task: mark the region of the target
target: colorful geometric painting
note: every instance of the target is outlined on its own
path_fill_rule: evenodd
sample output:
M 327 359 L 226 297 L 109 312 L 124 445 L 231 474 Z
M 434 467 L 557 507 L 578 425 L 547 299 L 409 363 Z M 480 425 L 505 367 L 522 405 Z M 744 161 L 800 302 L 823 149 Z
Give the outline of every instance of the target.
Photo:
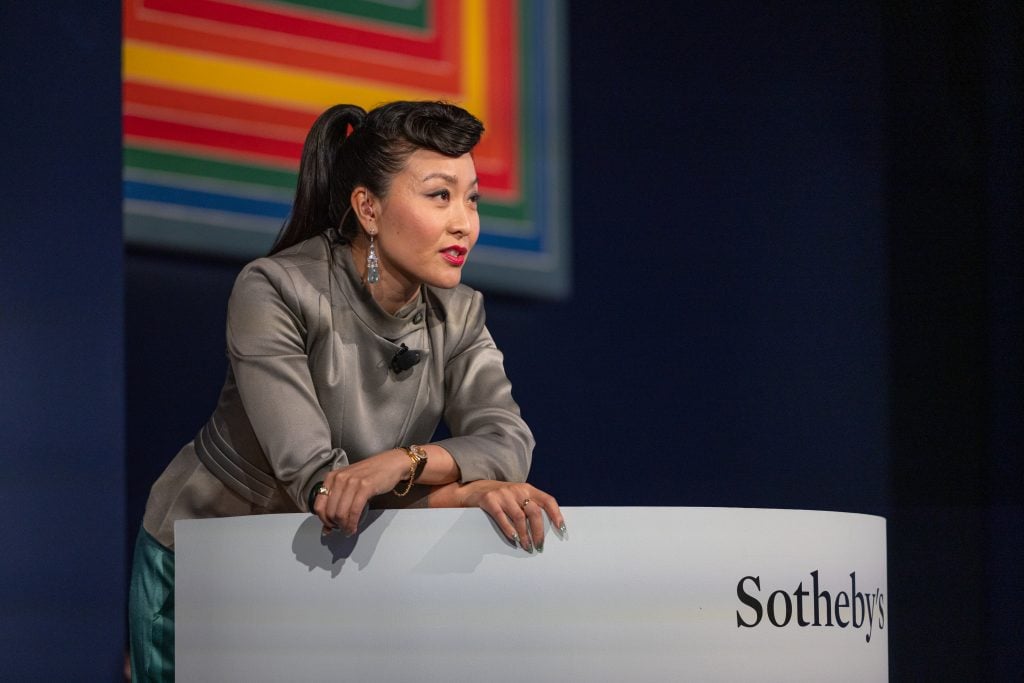
M 466 271 L 466 281 L 479 286 L 557 297 L 568 294 L 569 235 L 563 3 L 535 0 L 123 0 L 123 101 L 125 238 L 131 244 L 195 251 L 247 259 L 266 254 L 289 211 L 304 136 L 317 116 L 330 105 L 342 102 L 368 107 L 398 99 L 443 99 L 465 107 L 484 121 L 486 132 L 474 154 L 482 192 L 480 240 Z

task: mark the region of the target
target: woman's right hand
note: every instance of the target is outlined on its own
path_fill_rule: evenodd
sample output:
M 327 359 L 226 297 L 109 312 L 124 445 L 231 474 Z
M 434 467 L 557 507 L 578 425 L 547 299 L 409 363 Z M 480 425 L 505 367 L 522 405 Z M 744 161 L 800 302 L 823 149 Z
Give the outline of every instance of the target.
M 322 521 L 324 533 L 340 528 L 349 537 L 357 532 L 359 523 L 370 498 L 392 490 L 409 468 L 409 457 L 403 450 L 395 449 L 379 453 L 356 463 L 328 472 L 322 485 L 329 493 L 315 496 L 313 512 Z

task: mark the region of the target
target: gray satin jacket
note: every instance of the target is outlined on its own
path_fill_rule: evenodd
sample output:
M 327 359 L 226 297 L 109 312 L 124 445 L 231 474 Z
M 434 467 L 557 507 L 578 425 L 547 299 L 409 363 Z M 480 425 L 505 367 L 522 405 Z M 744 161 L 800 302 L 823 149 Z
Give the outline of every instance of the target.
M 436 442 L 450 453 L 460 468 L 462 482 L 483 479 L 525 481 L 535 442 L 512 396 L 501 355 L 486 328 L 481 294 L 463 285 L 450 290 L 423 287 L 421 297 L 394 316 L 382 311 L 362 284 L 349 249 L 328 233 L 247 265 L 238 276 L 228 304 L 227 329 L 228 374 L 214 413 L 195 439 L 182 449 L 152 488 L 143 524 L 147 531 L 163 544 L 172 548 L 174 520 L 278 512 L 306 511 L 309 491 L 330 470 L 397 446 L 428 443 L 443 417 L 453 437 Z M 397 375 L 389 366 L 401 343 L 423 352 L 421 363 Z M 407 498 L 379 497 L 373 505 L 387 507 L 414 504 L 427 490 L 419 486 Z

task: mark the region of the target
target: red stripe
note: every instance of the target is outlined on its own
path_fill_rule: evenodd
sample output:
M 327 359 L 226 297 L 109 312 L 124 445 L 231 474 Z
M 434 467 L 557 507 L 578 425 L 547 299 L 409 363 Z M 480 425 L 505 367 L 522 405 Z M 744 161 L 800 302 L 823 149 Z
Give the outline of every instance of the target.
M 198 145 L 213 149 L 226 150 L 272 157 L 293 163 L 300 158 L 302 144 L 252 135 L 156 120 L 139 116 L 125 115 L 123 119 L 123 130 L 126 137 L 155 139 L 160 141 Z
M 234 57 L 346 77 L 371 74 L 374 81 L 405 87 L 418 88 L 454 97 L 461 89 L 460 74 L 461 47 L 459 40 L 462 27 L 459 9 L 452 0 L 437 0 L 436 16 L 443 29 L 437 33 L 440 44 L 439 61 L 405 58 L 399 53 L 389 54 L 382 52 L 373 55 L 373 62 L 365 51 L 344 45 L 333 45 L 290 38 L 279 43 L 269 43 L 254 31 L 239 31 L 224 25 L 199 24 L 188 26 L 164 23 L 158 13 L 142 10 L 141 15 L 135 3 L 126 3 L 123 19 L 125 39 L 152 43 L 190 51 Z M 390 56 L 397 63 L 387 63 Z
M 487 131 L 473 154 L 479 162 L 487 166 L 480 170 L 481 186 L 493 192 L 508 191 L 519 197 L 520 157 L 518 121 L 519 117 L 520 91 L 519 63 L 513 40 L 519 33 L 517 7 L 509 0 L 490 0 L 487 20 L 488 67 L 487 72 L 488 93 L 487 110 L 482 115 Z
M 438 7 L 434 7 L 434 15 L 429 21 L 437 30 L 430 31 L 422 37 L 409 37 L 401 35 L 384 27 L 380 30 L 372 31 L 362 26 L 342 21 L 332 21 L 310 15 L 303 17 L 300 10 L 285 12 L 259 8 L 249 5 L 224 3 L 217 0 L 191 0 L 184 2 L 177 0 L 144 0 L 143 5 L 145 9 L 182 17 L 186 17 L 230 25 L 232 31 L 244 27 L 285 34 L 296 37 L 320 40 L 352 46 L 399 53 L 429 59 L 438 59 L 440 55 L 440 43 L 438 36 L 442 28 L 437 25 Z M 436 6 L 443 4 L 447 0 L 437 0 Z
M 125 146 L 140 149 L 216 160 L 241 165 L 258 166 L 293 173 L 297 173 L 298 163 L 285 161 L 277 157 L 262 156 L 250 153 L 210 148 L 186 143 L 179 143 L 167 141 L 157 141 L 152 139 L 126 135 L 124 139 Z
M 259 124 L 268 124 L 288 126 L 303 131 L 303 137 L 320 112 L 316 111 L 308 111 L 250 102 L 149 85 L 125 80 L 123 84 L 123 98 L 126 105 L 135 104 L 158 107 L 183 112 L 184 116 L 192 113 L 209 114 Z

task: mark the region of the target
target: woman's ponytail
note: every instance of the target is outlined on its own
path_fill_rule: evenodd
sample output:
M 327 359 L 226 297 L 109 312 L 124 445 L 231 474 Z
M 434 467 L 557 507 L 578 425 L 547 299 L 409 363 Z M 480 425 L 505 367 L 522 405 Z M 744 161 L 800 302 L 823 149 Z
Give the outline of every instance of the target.
M 342 104 L 332 107 L 323 113 L 312 126 L 305 140 L 299 170 L 294 202 L 290 213 L 269 254 L 273 254 L 332 228 L 339 228 L 349 202 L 353 179 L 342 177 L 344 165 L 341 161 L 342 148 L 349 134 L 359 128 L 365 117 L 365 111 L 358 106 Z

